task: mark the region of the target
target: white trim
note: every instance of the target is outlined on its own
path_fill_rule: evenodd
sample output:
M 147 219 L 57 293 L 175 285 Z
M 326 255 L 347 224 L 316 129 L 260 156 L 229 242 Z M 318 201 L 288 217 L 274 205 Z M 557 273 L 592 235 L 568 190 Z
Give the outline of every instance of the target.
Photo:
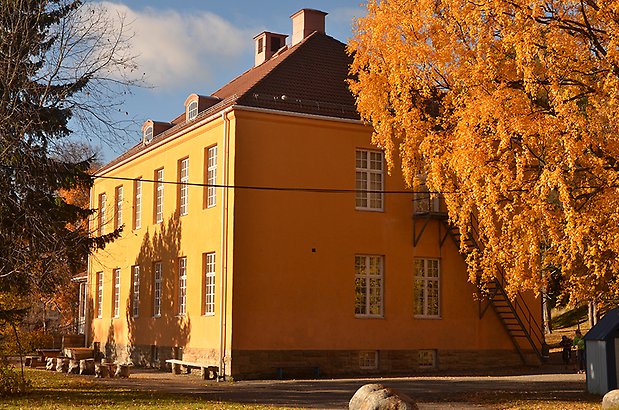
M 357 254 L 355 257 L 355 292 L 357 292 L 357 285 L 359 280 L 363 281 L 364 287 L 365 289 L 363 305 L 363 312 L 357 312 L 357 301 L 355 297 L 355 318 L 384 318 L 384 257 L 381 255 L 367 255 Z M 379 313 L 371 313 L 372 306 L 372 291 L 371 282 L 373 281 L 378 281 L 379 285 Z M 373 259 L 375 263 L 378 260 L 378 274 L 373 273 L 371 270 Z M 357 261 L 363 259 L 362 273 L 358 273 L 357 268 Z
M 415 258 L 414 266 L 413 291 L 413 309 L 414 317 L 420 319 L 441 319 L 441 293 L 440 289 L 441 267 L 440 259 L 434 258 Z M 429 284 L 434 284 L 433 288 L 436 292 L 437 312 L 436 314 L 428 314 L 430 307 L 430 301 L 428 289 L 430 289 Z M 420 290 L 416 288 L 420 285 L 423 299 L 423 304 L 421 307 L 424 313 L 417 313 L 418 307 L 417 292 Z M 434 271 L 434 267 L 430 267 L 430 262 L 436 263 L 436 276 L 429 276 L 430 268 Z M 418 262 L 421 262 L 421 273 L 418 267 Z
M 187 312 L 187 256 L 178 258 L 178 277 L 179 283 L 178 306 L 178 316 L 186 316 Z

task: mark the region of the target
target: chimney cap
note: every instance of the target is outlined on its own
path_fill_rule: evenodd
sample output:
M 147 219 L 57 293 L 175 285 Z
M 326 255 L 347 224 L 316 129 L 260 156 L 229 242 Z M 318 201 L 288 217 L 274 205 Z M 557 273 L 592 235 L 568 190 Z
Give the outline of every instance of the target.
M 289 36 L 285 34 L 284 34 L 267 31 L 263 31 L 252 38 L 255 40 L 260 37 L 266 34 L 271 36 L 287 38 Z
M 328 13 L 320 10 L 308 8 L 304 8 L 296 12 L 289 17 L 292 18 L 293 18 L 302 13 L 308 12 L 312 13 L 316 13 L 321 14 L 324 16 L 328 15 Z

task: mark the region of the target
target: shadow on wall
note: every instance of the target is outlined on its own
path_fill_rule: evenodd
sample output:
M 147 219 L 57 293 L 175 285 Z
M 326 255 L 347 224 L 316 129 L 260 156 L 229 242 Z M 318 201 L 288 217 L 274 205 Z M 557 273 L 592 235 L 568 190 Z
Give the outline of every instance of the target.
M 127 336 L 128 342 L 127 346 L 115 346 L 116 356 L 124 356 L 136 365 L 151 367 L 160 367 L 165 365 L 165 358 L 180 358 L 189 338 L 191 327 L 190 319 L 186 316 L 179 316 L 179 265 L 181 230 L 180 217 L 176 214 L 167 221 L 159 225 L 152 235 L 147 229 L 139 253 L 131 270 L 131 285 L 126 304 Z M 160 287 L 160 315 L 155 310 L 155 286 Z M 161 279 L 158 285 L 155 280 L 156 265 L 161 266 L 159 271 Z M 135 277 L 135 267 L 139 267 L 139 278 Z

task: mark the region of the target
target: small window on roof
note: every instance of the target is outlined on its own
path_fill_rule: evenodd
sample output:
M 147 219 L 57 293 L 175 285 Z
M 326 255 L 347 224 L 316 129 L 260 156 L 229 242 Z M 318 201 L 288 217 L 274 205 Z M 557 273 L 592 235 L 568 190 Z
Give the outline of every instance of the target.
M 187 107 L 187 121 L 190 121 L 196 118 L 198 113 L 198 102 L 196 101 L 192 101 Z
M 146 144 L 150 143 L 153 137 L 153 126 L 151 125 L 144 130 L 143 139 Z
M 258 54 L 262 53 L 264 50 L 264 40 L 265 39 L 261 38 L 259 39 L 258 40 Z

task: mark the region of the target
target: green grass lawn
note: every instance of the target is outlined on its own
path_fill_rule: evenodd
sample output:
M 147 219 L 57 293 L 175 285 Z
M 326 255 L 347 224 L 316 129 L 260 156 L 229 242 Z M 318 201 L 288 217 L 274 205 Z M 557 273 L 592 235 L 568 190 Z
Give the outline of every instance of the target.
M 26 377 L 32 381 L 32 391 L 24 395 L 0 398 L 0 409 L 87 409 L 91 408 L 100 409 L 165 409 L 173 410 L 196 409 L 216 409 L 229 410 L 256 409 L 260 410 L 275 409 L 275 407 L 232 403 L 210 402 L 195 396 L 169 393 L 135 391 L 99 384 L 90 379 L 85 379 L 81 377 L 73 377 L 53 372 L 36 371 L 25 369 Z

